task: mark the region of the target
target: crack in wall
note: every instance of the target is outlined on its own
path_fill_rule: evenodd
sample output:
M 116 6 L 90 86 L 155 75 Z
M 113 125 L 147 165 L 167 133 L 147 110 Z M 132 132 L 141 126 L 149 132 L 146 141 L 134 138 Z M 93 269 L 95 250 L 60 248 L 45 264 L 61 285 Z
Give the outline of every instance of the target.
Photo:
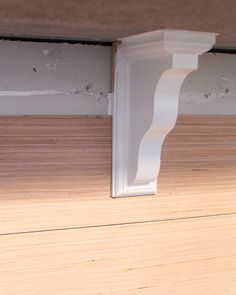
M 204 104 L 212 102 L 217 100 L 221 100 L 232 99 L 234 96 L 236 99 L 236 92 L 231 92 L 227 87 L 224 92 L 218 92 L 220 93 L 214 92 L 187 92 L 181 93 L 180 100 L 181 103 L 194 104 Z
M 36 96 L 40 96 L 59 95 L 73 95 L 71 96 L 82 94 L 92 96 L 98 101 L 102 99 L 103 98 L 107 98 L 108 94 L 109 93 L 98 92 L 100 93 L 96 92 L 90 91 L 85 88 L 86 89 L 82 88 L 81 89 L 77 89 L 65 91 L 49 90 L 39 90 L 19 91 L 0 91 L 0 96 L 22 97 Z

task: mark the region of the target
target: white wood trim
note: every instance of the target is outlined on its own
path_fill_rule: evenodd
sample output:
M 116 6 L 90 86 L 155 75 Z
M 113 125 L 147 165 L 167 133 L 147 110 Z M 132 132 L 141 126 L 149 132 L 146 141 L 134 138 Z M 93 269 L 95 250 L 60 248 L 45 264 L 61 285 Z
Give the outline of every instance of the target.
M 181 86 L 187 75 L 198 67 L 198 56 L 211 48 L 215 42 L 216 34 L 199 32 L 163 30 L 142 34 L 121 39 L 118 45 L 115 64 L 115 80 L 113 114 L 113 142 L 112 193 L 113 197 L 154 194 L 156 193 L 156 181 L 160 167 L 161 148 L 165 137 L 175 125 L 178 112 L 178 99 Z

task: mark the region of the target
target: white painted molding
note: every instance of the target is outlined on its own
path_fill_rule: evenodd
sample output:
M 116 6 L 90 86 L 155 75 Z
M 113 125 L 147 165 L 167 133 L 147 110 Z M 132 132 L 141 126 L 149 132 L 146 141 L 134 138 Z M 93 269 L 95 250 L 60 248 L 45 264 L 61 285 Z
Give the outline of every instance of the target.
M 160 167 L 161 150 L 164 139 L 175 125 L 178 112 L 178 98 L 181 86 L 184 80 L 189 73 L 197 69 L 199 55 L 209 50 L 215 43 L 216 34 L 199 32 L 162 30 L 133 36 L 121 39 L 118 45 L 115 64 L 115 81 L 113 111 L 113 156 L 112 179 L 112 197 L 139 195 L 156 194 L 157 178 Z

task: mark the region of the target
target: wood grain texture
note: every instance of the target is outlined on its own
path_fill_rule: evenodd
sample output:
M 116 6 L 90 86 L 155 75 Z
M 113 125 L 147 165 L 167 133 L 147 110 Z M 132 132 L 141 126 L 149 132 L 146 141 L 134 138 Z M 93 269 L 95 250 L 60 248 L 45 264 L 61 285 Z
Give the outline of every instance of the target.
M 0 117 L 0 157 L 1 167 L 0 173 L 1 177 L 0 190 L 0 194 L 1 198 L 31 198 L 44 197 L 48 198 L 61 197 L 71 197 L 75 196 L 86 197 L 94 197 L 95 192 L 97 197 L 103 197 L 104 194 L 109 195 L 110 175 L 111 139 L 110 118 L 106 117 L 81 116 L 55 117 Z
M 221 214 L 236 213 L 236 116 L 181 116 L 176 127 L 168 137 L 163 147 L 161 171 L 158 181 L 158 195 L 153 197 L 136 197 L 115 200 L 110 198 L 111 144 L 111 117 L 77 117 L 0 117 L 0 233 L 7 233 L 78 227 L 136 222 Z
M 236 117 L 194 117 L 180 117 L 176 127 L 166 140 L 163 150 L 163 158 L 161 172 L 158 182 L 158 196 L 117 199 L 110 199 L 111 143 L 111 118 L 104 117 L 0 117 L 0 294 L 9 295 L 15 294 L 24 295 L 66 295 L 70 294 L 89 295 L 139 295 L 190 295 L 208 294 L 213 295 L 235 294 L 236 288 Z
M 52 295 L 78 294 L 83 295 L 127 295 L 152 295 L 156 294 L 167 295 L 189 295 L 210 294 L 214 295 L 235 294 L 236 288 L 236 215 L 228 216 L 159 222 L 135 225 L 100 227 L 94 228 L 3 236 L 0 237 L 0 286 L 1 294 L 8 295 L 16 294 L 21 295 L 33 295 L 37 294 Z

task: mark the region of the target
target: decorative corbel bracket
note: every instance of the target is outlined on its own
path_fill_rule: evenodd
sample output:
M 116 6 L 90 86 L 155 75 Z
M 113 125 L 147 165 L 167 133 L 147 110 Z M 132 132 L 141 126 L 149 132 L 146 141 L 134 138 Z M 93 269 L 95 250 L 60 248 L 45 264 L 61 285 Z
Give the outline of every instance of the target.
M 161 150 L 164 139 L 176 123 L 178 111 L 178 98 L 181 86 L 184 80 L 189 73 L 197 69 L 199 55 L 209 50 L 215 43 L 216 34 L 199 32 L 162 30 L 133 36 L 121 39 L 118 43 L 115 59 L 115 77 L 113 111 L 113 140 L 112 197 L 139 195 L 156 194 L 157 181 L 160 165 Z

